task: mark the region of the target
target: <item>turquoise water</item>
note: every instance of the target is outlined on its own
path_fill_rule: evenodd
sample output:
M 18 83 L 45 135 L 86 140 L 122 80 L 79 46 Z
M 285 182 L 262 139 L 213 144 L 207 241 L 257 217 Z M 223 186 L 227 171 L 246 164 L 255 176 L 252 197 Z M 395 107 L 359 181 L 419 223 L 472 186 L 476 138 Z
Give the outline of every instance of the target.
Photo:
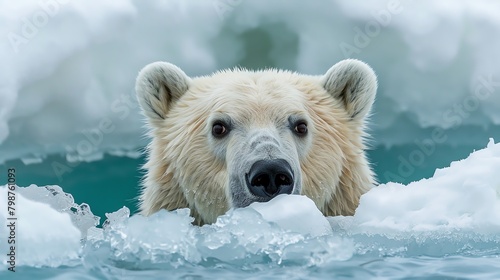
M 358 256 L 354 257 L 348 261 L 335 261 L 321 267 L 306 267 L 292 264 L 278 265 L 263 263 L 253 268 L 245 268 L 215 261 L 208 261 L 205 265 L 193 266 L 184 266 L 175 268 L 166 265 L 144 270 L 131 269 L 115 264 L 104 264 L 98 267 L 83 267 L 85 266 L 40 269 L 32 268 L 25 268 L 12 279 L 236 279 L 240 278 L 251 279 L 398 279 L 500 279 L 500 260 L 498 255 L 476 257 L 456 256 L 449 256 L 440 258 L 424 257 L 407 258 L 395 257 L 387 257 L 381 258 Z M 2 272 L 1 277 L 11 277 L 11 274 Z
M 104 239 L 85 242 L 79 258 L 59 267 L 17 267 L 16 274 L 6 271 L 0 272 L 0 279 L 234 279 L 238 278 L 255 279 L 500 279 L 500 236 L 483 235 L 472 232 L 432 232 L 422 235 L 386 236 L 382 234 L 351 232 L 342 227 L 349 217 L 338 217 L 330 219 L 334 229 L 334 236 L 314 237 L 288 237 L 284 233 L 271 228 L 269 233 L 264 232 L 269 228 L 257 228 L 257 238 L 246 237 L 256 243 L 265 242 L 266 234 L 289 240 L 279 245 L 259 245 L 256 251 L 246 248 L 240 239 L 226 243 L 219 249 L 222 255 L 211 253 L 210 239 L 226 231 L 234 234 L 235 227 L 201 228 L 189 227 L 197 235 L 191 239 L 182 238 L 179 243 L 169 240 L 170 233 L 158 231 L 166 228 L 175 234 L 183 224 L 173 223 L 162 226 L 153 222 L 130 227 L 140 231 L 145 240 L 137 251 L 132 250 L 137 241 L 126 234 L 117 234 L 120 230 L 110 230 Z M 40 164 L 25 165 L 20 161 L 8 161 L 1 169 L 11 166 L 16 167 L 18 184 L 24 186 L 34 183 L 38 185 L 60 185 L 66 193 L 71 193 L 77 203 L 87 202 L 94 213 L 104 219 L 104 213 L 114 212 L 123 206 L 130 208 L 133 214 L 136 210 L 136 199 L 141 172 L 138 168 L 145 159 L 108 156 L 97 162 L 70 164 L 61 156 L 49 156 Z M 452 161 L 467 157 L 471 151 L 480 147 L 452 147 L 442 146 L 407 176 L 398 176 L 403 184 L 425 177 L 431 177 L 435 169 L 447 166 Z M 386 182 L 387 170 L 395 174 L 402 160 L 415 147 L 380 148 L 371 150 L 369 156 L 381 182 Z M 56 174 L 53 167 L 55 162 L 62 163 L 69 167 L 64 174 Z M 299 238 L 299 241 L 289 242 L 290 238 Z M 241 231 L 253 229 L 251 225 Z M 193 258 L 192 254 L 201 254 Z
M 143 251 L 132 253 L 123 248 L 119 249 L 113 243 L 101 242 L 94 243 L 83 250 L 81 259 L 62 267 L 48 268 L 19 267 L 15 274 L 6 271 L 0 272 L 1 279 L 235 279 L 239 278 L 248 279 L 496 279 L 500 278 L 500 250 L 498 241 L 494 242 L 482 241 L 476 237 L 464 240 L 434 236 L 423 241 L 409 239 L 401 240 L 388 240 L 381 236 L 358 235 L 353 237 L 355 248 L 355 254 L 344 256 L 332 252 L 335 246 L 351 246 L 349 241 L 339 241 L 332 237 L 309 238 L 297 244 L 283 247 L 283 251 L 273 250 L 261 251 L 254 254 L 235 255 L 235 260 L 221 260 L 211 257 L 207 257 L 198 261 L 186 260 L 186 253 L 169 253 L 167 249 L 159 253 L 148 252 L 146 260 L 142 257 Z M 230 249 L 239 250 L 237 246 L 233 248 L 234 244 L 225 245 Z M 198 244 L 198 248 L 201 252 L 205 247 Z M 338 252 L 344 250 L 337 247 Z

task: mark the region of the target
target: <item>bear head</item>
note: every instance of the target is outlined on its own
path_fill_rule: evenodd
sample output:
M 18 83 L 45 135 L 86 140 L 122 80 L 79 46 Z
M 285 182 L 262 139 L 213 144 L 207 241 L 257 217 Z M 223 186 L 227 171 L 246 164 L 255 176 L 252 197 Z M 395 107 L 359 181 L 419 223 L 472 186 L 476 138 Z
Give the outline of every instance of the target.
M 314 76 L 273 69 L 257 71 L 238 69 L 220 71 L 209 76 L 191 78 L 175 65 L 164 62 L 156 62 L 148 65 L 141 70 L 136 81 L 136 91 L 139 103 L 147 120 L 151 141 L 147 148 L 148 159 L 144 167 L 146 171 L 140 202 L 142 214 L 149 215 L 161 209 L 190 208 L 197 224 L 211 223 L 231 208 L 247 206 L 253 202 L 265 202 L 280 194 L 302 194 L 308 196 L 326 216 L 339 215 L 352 215 L 358 204 L 360 196 L 374 184 L 374 177 L 364 153 L 365 123 L 375 97 L 377 86 L 376 75 L 370 67 L 361 61 L 350 59 L 335 64 L 324 75 Z

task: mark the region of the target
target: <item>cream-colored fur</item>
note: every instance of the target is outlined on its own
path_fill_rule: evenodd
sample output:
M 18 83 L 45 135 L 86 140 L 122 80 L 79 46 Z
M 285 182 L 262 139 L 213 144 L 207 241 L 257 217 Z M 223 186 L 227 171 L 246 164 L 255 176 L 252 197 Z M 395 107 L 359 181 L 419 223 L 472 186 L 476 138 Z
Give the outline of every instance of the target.
M 241 69 L 221 71 L 205 77 L 190 78 L 176 66 L 163 62 L 151 63 L 140 72 L 136 84 L 137 96 L 148 123 L 152 140 L 147 150 L 148 157 L 140 202 L 141 213 L 149 215 L 163 208 L 170 210 L 189 207 L 198 224 L 214 222 L 218 216 L 225 213 L 242 195 L 251 200 L 251 195 L 239 185 L 234 183 L 234 178 L 248 172 L 247 154 L 253 153 L 248 144 L 249 138 L 263 133 L 270 137 L 277 138 L 284 155 L 300 175 L 296 190 L 312 199 L 325 215 L 352 215 L 358 205 L 360 196 L 376 182 L 364 154 L 365 121 L 374 100 L 377 87 L 376 76 L 371 68 L 359 60 L 345 60 L 336 64 L 322 76 L 311 76 L 279 70 L 250 71 Z M 301 138 L 296 137 L 286 125 L 289 116 L 299 116 L 308 122 L 308 136 Z M 210 134 L 214 119 L 221 118 L 231 119 L 232 129 L 224 139 L 216 139 Z M 237 196 L 231 188 L 236 188 Z

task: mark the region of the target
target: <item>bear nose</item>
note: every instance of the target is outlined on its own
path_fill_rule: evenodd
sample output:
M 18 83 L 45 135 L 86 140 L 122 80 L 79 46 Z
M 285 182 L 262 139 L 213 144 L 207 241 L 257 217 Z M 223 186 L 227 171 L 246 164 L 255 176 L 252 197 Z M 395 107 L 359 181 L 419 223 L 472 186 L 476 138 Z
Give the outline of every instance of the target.
M 265 198 L 270 197 L 271 198 L 280 194 L 291 194 L 294 184 L 292 170 L 290 165 L 285 159 L 274 159 L 270 160 L 260 160 L 255 162 L 250 169 L 249 173 L 247 175 L 247 182 L 250 192 L 256 196 Z

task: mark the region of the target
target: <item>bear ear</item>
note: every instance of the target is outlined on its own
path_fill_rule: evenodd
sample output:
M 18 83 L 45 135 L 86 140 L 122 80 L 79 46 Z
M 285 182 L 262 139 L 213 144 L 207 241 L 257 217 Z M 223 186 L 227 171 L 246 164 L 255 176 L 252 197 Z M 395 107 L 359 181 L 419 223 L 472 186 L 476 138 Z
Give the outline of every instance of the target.
M 322 78 L 322 83 L 327 92 L 336 99 L 341 101 L 351 118 L 351 120 L 363 120 L 371 108 L 375 98 L 377 87 L 377 78 L 372 68 L 365 63 L 361 61 L 353 59 L 346 59 L 332 66 Z
M 166 62 L 154 62 L 144 67 L 139 73 L 136 82 L 135 88 L 138 100 L 143 112 L 151 124 L 155 125 L 164 120 L 173 103 L 181 97 L 188 89 L 192 81 L 181 69 L 174 65 Z

